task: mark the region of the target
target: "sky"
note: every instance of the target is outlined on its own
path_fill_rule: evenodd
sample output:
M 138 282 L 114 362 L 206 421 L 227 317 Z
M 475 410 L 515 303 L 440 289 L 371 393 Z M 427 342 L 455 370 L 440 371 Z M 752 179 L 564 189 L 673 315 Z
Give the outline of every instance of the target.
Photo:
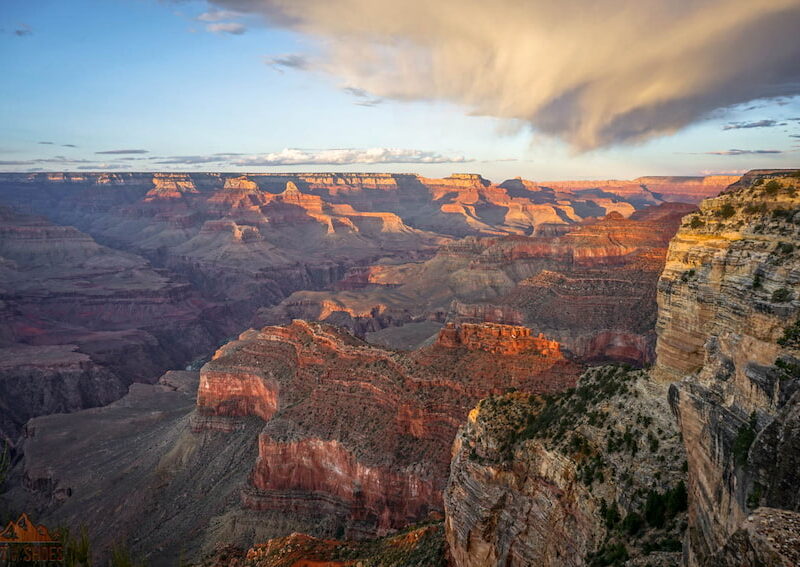
M 735 173 L 754 168 L 800 167 L 800 2 L 796 0 L 646 0 L 546 1 L 408 0 L 402 3 L 386 0 L 0 0 L 0 171 L 368 171 L 415 172 L 436 178 L 455 172 L 474 172 L 496 181 L 518 176 L 540 180 Z

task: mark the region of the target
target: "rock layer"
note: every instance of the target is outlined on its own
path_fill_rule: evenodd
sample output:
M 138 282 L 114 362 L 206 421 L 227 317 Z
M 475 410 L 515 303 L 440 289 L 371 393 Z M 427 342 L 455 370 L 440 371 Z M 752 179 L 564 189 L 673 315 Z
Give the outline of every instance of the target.
M 287 326 L 248 331 L 218 351 L 213 360 L 203 367 L 198 395 L 199 429 L 208 421 L 254 414 L 267 422 L 258 439 L 259 455 L 242 499 L 246 508 L 287 513 L 307 523 L 309 532 L 325 536 L 325 530 L 343 530 L 352 537 L 385 532 L 425 518 L 428 512 L 441 509 L 441 494 L 449 465 L 449 447 L 457 426 L 475 401 L 489 394 L 512 388 L 534 392 L 555 392 L 573 385 L 579 367 L 563 358 L 555 343 L 542 338 L 527 337 L 548 347 L 519 349 L 519 336 L 527 336 L 528 329 L 507 327 L 489 326 L 451 330 L 470 339 L 468 347 L 443 341 L 406 355 L 376 348 L 330 326 L 296 321 Z M 477 336 L 489 338 L 484 348 L 475 348 Z M 318 522 L 326 517 L 326 528 Z
M 663 380 L 680 380 L 671 389 L 671 403 L 678 418 L 689 457 L 689 500 L 688 565 L 704 564 L 732 542 L 729 538 L 738 532 L 751 511 L 760 505 L 796 510 L 800 505 L 796 494 L 786 488 L 798 482 L 797 390 L 800 383 L 797 335 L 800 274 L 797 252 L 800 241 L 800 202 L 797 172 L 753 171 L 719 197 L 702 202 L 699 213 L 688 218 L 671 244 L 664 272 L 659 282 L 658 359 L 654 374 Z

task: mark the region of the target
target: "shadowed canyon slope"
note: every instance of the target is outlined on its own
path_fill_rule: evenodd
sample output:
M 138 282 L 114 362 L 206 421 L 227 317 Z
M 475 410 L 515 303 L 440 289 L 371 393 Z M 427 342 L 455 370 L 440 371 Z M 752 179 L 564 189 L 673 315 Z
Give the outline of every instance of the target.
M 71 227 L 57 226 L 42 218 L 24 215 L 0 206 L 0 378 L 0 434 L 13 442 L 26 420 L 38 414 L 69 411 L 108 403 L 124 394 L 132 381 L 153 382 L 162 371 L 181 365 L 213 348 L 218 339 L 233 328 L 224 310 L 202 299 L 188 282 L 177 280 L 152 266 L 142 257 L 99 245 L 91 237 Z

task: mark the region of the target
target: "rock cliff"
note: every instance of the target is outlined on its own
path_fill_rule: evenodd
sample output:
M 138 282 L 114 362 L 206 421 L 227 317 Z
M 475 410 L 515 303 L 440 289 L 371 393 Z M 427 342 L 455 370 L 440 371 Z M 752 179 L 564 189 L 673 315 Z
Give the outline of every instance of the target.
M 326 536 L 341 531 L 352 537 L 386 532 L 423 519 L 430 511 L 441 510 L 441 494 L 449 465 L 449 446 L 458 424 L 477 399 L 512 388 L 533 392 L 557 392 L 573 384 L 579 367 L 563 358 L 555 342 L 527 336 L 529 329 L 490 325 L 446 330 L 468 339 L 465 343 L 444 341 L 406 355 L 376 348 L 330 326 L 296 321 L 287 326 L 248 331 L 221 349 L 202 370 L 198 399 L 197 429 L 220 428 L 220 420 L 255 415 L 267 423 L 258 438 L 258 456 L 242 498 L 243 506 L 275 516 L 290 512 L 297 521 L 306 523 L 307 532 Z M 528 337 L 524 348 L 518 348 L 522 337 Z M 482 348 L 478 343 L 482 336 L 487 341 Z
M 667 245 L 684 215 L 694 207 L 678 204 L 666 204 L 637 211 L 627 219 L 616 213 L 579 224 L 557 234 L 526 237 L 481 238 L 469 237 L 442 246 L 433 258 L 425 262 L 382 265 L 351 272 L 343 281 L 345 289 L 337 292 L 297 292 L 276 307 L 261 309 L 257 321 L 261 324 L 284 324 L 295 318 L 316 319 L 347 327 L 361 336 L 385 327 L 429 320 L 471 323 L 489 322 L 529 326 L 560 342 L 570 354 L 589 361 L 617 360 L 641 365 L 654 359 L 655 287 L 665 259 Z
M 800 243 L 800 176 L 797 172 L 758 170 L 749 173 L 718 197 L 704 201 L 698 214 L 688 216 L 670 246 L 666 265 L 658 286 L 659 313 L 656 376 L 665 381 L 676 381 L 669 395 L 682 432 L 688 454 L 690 507 L 687 549 L 688 565 L 724 564 L 717 554 L 730 558 L 732 549 L 752 541 L 753 524 L 744 524 L 750 513 L 761 506 L 797 511 L 800 505 L 796 492 L 787 488 L 798 483 L 798 388 L 800 384 L 798 330 L 800 267 L 796 254 Z
M 572 566 L 592 564 L 609 565 L 631 558 L 677 565 L 685 516 L 685 454 L 667 405 L 666 386 L 651 381 L 645 372 L 607 366 L 590 369 L 581 378 L 576 389 L 560 395 L 540 397 L 517 393 L 485 399 L 473 410 L 455 440 L 449 481 L 445 492 L 446 536 L 455 566 Z

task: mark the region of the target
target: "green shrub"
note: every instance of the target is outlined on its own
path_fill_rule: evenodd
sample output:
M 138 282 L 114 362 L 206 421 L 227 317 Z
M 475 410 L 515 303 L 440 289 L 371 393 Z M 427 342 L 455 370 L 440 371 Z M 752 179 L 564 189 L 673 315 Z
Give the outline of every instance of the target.
M 736 209 L 730 203 L 726 203 L 716 212 L 716 216 L 726 219 L 730 218 L 736 213 Z
M 765 194 L 772 196 L 776 195 L 781 188 L 781 184 L 775 180 L 771 180 L 764 185 Z
M 794 324 L 784 329 L 783 336 L 777 341 L 780 346 L 797 349 L 800 348 L 800 318 Z
M 744 465 L 747 461 L 749 450 L 756 436 L 757 417 L 754 411 L 750 417 L 749 421 L 739 427 L 733 447 L 734 461 L 735 465 L 739 466 Z
M 623 543 L 615 543 L 613 544 L 606 544 L 596 552 L 589 555 L 588 560 L 588 566 L 593 567 L 623 566 L 629 558 L 628 550 Z
M 705 226 L 705 222 L 701 220 L 698 216 L 693 216 L 690 222 L 690 227 L 693 229 L 697 229 L 702 227 Z
M 781 288 L 774 291 L 771 298 L 772 302 L 777 303 L 784 303 L 788 301 L 792 298 L 792 293 L 790 289 L 785 288 Z
M 664 526 L 666 518 L 666 513 L 667 509 L 665 496 L 652 489 L 651 488 L 648 494 L 644 509 L 644 517 L 649 525 L 656 528 L 660 528 Z
M 763 276 L 759 273 L 755 273 L 753 281 L 753 286 L 752 284 L 753 289 L 760 289 L 762 288 Z
M 644 526 L 644 518 L 639 513 L 632 511 L 623 520 L 621 525 L 624 532 L 630 535 L 636 535 Z

